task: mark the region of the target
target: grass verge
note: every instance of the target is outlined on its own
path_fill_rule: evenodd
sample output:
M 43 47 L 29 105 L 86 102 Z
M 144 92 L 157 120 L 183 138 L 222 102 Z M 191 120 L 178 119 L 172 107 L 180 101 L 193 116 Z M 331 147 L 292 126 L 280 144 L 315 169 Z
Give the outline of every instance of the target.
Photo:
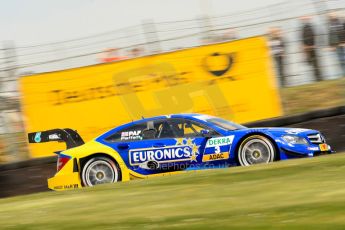
M 329 108 L 338 106 L 345 105 L 345 76 L 344 78 L 333 80 L 329 80 L 310 84 L 292 87 L 284 88 L 281 91 L 281 95 L 285 114 L 289 115 L 299 113 L 307 112 L 313 110 Z
M 265 165 L 201 171 L 185 173 L 179 175 L 105 185 L 96 187 L 64 192 L 49 192 L 4 199 L 0 200 L 0 229 L 179 229 L 326 229 L 343 229 L 345 225 L 345 182 L 343 174 L 345 170 L 345 154 L 337 154 L 328 156 L 315 158 L 292 160 Z

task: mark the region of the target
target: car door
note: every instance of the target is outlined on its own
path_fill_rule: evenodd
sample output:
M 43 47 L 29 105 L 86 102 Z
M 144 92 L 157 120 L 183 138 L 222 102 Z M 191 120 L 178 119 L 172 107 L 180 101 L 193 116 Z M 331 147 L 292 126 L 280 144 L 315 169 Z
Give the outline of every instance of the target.
M 190 152 L 188 161 L 185 165 L 185 169 L 188 170 L 199 169 L 203 167 L 202 156 L 205 144 L 208 139 L 201 134 L 201 130 L 205 130 L 205 127 L 191 120 L 183 118 L 172 118 L 168 120 L 168 122 L 176 137 L 175 140 L 176 140 L 175 145 L 178 146 L 186 146 L 190 148 Z
M 116 133 L 105 139 L 108 145 L 114 149 L 119 153 L 129 169 L 139 174 L 146 175 L 179 170 L 186 168 L 190 159 L 193 148 L 190 146 L 185 144 L 179 143 L 175 133 L 171 128 L 168 118 L 165 119 L 159 119 L 140 122 L 132 125 Z
M 131 168 L 138 173 L 146 175 L 179 170 L 185 161 L 187 161 L 189 149 L 182 146 L 176 146 L 176 136 L 170 126 L 167 118 L 165 119 L 161 119 L 151 120 L 146 122 L 146 128 L 142 130 L 142 139 L 132 142 L 128 152 L 128 162 Z
M 132 125 L 106 138 L 106 142 L 119 153 L 129 169 L 142 175 L 147 175 L 174 171 L 200 169 L 206 166 L 209 167 L 219 165 L 221 159 L 213 159 L 209 157 L 205 160 L 204 155 L 212 153 L 212 149 L 206 151 L 205 146 L 207 145 L 209 138 L 205 137 L 201 134 L 201 130 L 208 129 L 212 134 L 214 131 L 196 122 L 187 119 L 173 118 L 167 118 L 165 119 L 159 119 L 140 122 Z

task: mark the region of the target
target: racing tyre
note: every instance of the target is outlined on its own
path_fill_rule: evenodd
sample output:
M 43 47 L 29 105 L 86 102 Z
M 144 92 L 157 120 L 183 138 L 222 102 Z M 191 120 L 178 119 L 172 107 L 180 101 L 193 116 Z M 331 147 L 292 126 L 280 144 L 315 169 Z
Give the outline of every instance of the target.
M 266 163 L 273 162 L 275 158 L 276 154 L 276 150 L 272 142 L 267 138 L 263 136 L 259 135 L 254 135 L 247 137 L 240 145 L 240 146 L 238 150 L 238 160 L 241 166 L 249 166 L 255 164 Z
M 110 158 L 102 157 L 94 157 L 87 161 L 82 171 L 82 181 L 85 187 L 86 186 L 92 186 L 100 184 L 111 183 L 113 183 L 119 181 L 120 171 L 120 170 L 113 160 L 108 159 Z

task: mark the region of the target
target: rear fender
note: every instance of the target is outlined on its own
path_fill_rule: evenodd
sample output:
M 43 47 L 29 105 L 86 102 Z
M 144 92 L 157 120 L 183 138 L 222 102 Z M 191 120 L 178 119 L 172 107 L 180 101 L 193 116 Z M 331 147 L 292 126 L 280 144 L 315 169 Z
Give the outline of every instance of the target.
M 83 171 L 81 170 L 83 159 L 89 158 L 93 156 L 97 156 L 97 154 L 101 154 L 106 156 L 113 160 L 117 163 L 120 168 L 122 177 L 122 181 L 127 181 L 130 179 L 129 175 L 129 171 L 120 154 L 113 149 L 94 140 L 88 142 L 81 146 L 64 151 L 63 153 L 74 157 L 77 158 L 78 163 L 79 171 Z

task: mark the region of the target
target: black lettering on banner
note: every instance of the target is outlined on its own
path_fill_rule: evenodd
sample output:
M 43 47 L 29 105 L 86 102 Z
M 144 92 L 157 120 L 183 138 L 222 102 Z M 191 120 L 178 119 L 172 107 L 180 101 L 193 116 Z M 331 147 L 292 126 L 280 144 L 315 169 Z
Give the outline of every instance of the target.
M 55 100 L 53 101 L 55 101 L 54 105 L 59 105 L 63 104 L 63 102 L 61 94 L 62 90 L 54 90 L 50 92 L 53 94 L 54 94 Z
M 177 71 L 173 65 L 169 63 L 160 63 L 160 64 L 133 69 L 114 74 L 113 85 L 98 86 L 85 89 L 64 90 L 58 89 L 51 91 L 53 104 L 57 106 L 69 103 L 74 103 L 107 98 L 107 97 L 118 96 L 125 108 L 131 117 L 138 118 L 142 116 L 149 116 L 153 114 L 170 114 L 179 111 L 191 111 L 194 107 L 194 97 L 201 95 L 207 99 L 209 106 L 207 111 L 195 111 L 198 112 L 220 114 L 232 115 L 232 109 L 228 107 L 229 103 L 223 94 L 216 81 L 208 80 L 191 83 L 191 76 L 192 72 L 182 71 Z M 156 108 L 147 108 L 144 103 L 136 93 L 148 90 L 157 103 Z M 157 90 L 149 90 L 153 88 L 151 84 L 158 84 Z M 230 70 L 232 64 L 229 64 L 226 73 Z
M 66 90 L 59 90 L 61 89 L 49 91 L 52 96 L 53 94 L 52 100 L 54 105 L 60 105 L 69 103 L 73 103 L 86 101 L 91 100 L 101 99 L 109 97 L 116 96 L 115 87 L 112 85 L 109 85 L 105 86 L 93 87 L 82 90 L 74 90 L 70 91 Z

